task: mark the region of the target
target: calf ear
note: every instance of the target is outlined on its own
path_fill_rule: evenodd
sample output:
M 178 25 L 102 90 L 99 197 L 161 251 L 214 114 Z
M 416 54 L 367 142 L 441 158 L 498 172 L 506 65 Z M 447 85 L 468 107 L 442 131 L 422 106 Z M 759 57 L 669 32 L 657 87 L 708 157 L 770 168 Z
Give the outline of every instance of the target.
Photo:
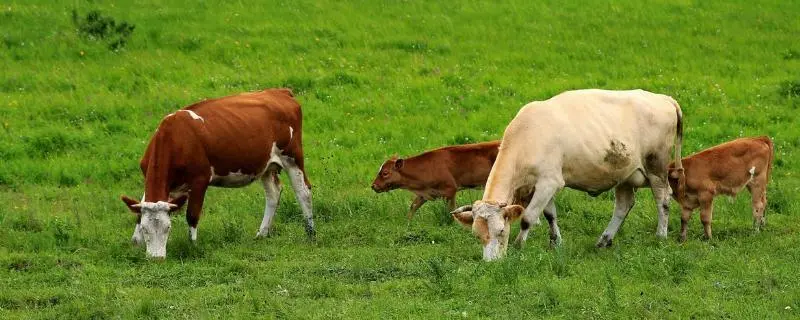
M 462 224 L 463 225 L 469 227 L 471 227 L 473 223 L 473 215 L 472 211 L 461 211 L 459 212 L 454 212 L 451 214 L 455 220 Z
M 504 209 L 503 214 L 505 218 L 511 221 L 513 221 L 519 218 L 524 210 L 524 207 L 523 207 L 519 205 L 511 205 L 504 207 Z
M 141 207 L 139 203 L 139 201 L 132 199 L 122 194 L 121 199 L 126 205 L 133 213 L 140 214 L 141 212 Z
M 179 210 L 184 204 L 188 197 L 187 195 L 182 195 L 177 198 L 169 200 L 169 208 L 170 206 L 169 212 L 173 212 Z
M 395 161 L 394 166 L 395 169 L 398 170 L 402 168 L 404 164 L 404 160 L 401 158 L 400 158 Z

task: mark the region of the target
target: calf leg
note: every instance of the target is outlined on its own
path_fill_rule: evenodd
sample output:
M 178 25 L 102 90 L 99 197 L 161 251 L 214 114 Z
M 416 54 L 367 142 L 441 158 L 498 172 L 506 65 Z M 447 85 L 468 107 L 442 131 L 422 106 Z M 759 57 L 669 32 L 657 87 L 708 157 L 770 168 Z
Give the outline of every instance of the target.
M 681 227 L 680 240 L 681 242 L 685 242 L 687 238 L 687 234 L 688 224 L 693 210 L 685 208 L 682 208 L 681 221 Z
M 312 197 L 310 189 L 305 182 L 306 181 L 304 172 L 296 165 L 292 163 L 285 166 L 287 173 L 290 178 L 294 192 L 303 212 L 306 224 L 306 233 L 310 240 L 315 240 L 315 232 L 312 209 Z
M 607 247 L 611 246 L 615 235 L 623 223 L 634 204 L 634 187 L 624 184 L 616 187 L 615 190 L 615 209 L 612 218 L 607 227 L 596 243 L 596 247 Z
M 271 227 L 272 221 L 279 203 L 282 187 L 278 175 L 279 170 L 271 170 L 262 176 L 262 181 L 265 191 L 265 195 L 266 201 L 264 215 L 258 232 L 257 233 L 256 237 L 265 237 L 269 235 L 269 231 Z
M 191 241 L 195 243 L 197 239 L 197 227 L 203 206 L 204 198 L 208 185 L 208 180 L 206 177 L 204 180 L 193 184 L 189 193 L 189 196 L 186 217 L 187 223 L 189 227 L 189 236 Z
M 747 187 L 751 194 L 752 200 L 752 205 L 753 225 L 756 231 L 760 231 L 760 229 L 765 223 L 765 217 L 764 215 L 767 202 L 766 193 L 766 188 L 761 186 L 757 184 L 749 184 Z
M 540 179 L 536 184 L 534 193 L 529 204 L 523 213 L 522 220 L 525 224 L 520 231 L 515 241 L 517 247 L 522 247 L 526 241 L 531 223 L 538 220 L 541 214 L 553 199 L 557 191 L 564 186 L 563 180 L 558 179 Z M 560 232 L 555 219 L 550 221 L 550 225 L 551 241 L 554 234 L 556 235 L 560 244 Z M 555 218 L 555 210 L 553 211 L 553 218 Z
M 711 224 L 713 213 L 713 197 L 700 197 L 701 211 L 701 219 L 704 229 L 704 237 L 707 239 L 712 239 L 712 233 Z
M 407 215 L 407 219 L 410 221 L 413 217 L 416 212 L 426 201 L 423 196 L 417 196 L 413 201 L 410 207 L 410 209 Z

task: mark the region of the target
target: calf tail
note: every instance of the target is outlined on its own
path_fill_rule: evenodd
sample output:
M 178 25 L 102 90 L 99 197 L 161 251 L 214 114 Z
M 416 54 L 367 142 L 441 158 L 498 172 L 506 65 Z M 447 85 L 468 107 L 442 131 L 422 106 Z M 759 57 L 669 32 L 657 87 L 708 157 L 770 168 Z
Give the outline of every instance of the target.
M 767 172 L 766 183 L 768 184 L 771 173 L 773 163 L 774 153 L 774 147 L 773 143 L 769 137 L 768 136 L 764 136 L 763 135 L 762 140 L 768 147 L 769 151 L 769 159 L 767 165 Z M 764 187 L 766 188 L 766 184 Z

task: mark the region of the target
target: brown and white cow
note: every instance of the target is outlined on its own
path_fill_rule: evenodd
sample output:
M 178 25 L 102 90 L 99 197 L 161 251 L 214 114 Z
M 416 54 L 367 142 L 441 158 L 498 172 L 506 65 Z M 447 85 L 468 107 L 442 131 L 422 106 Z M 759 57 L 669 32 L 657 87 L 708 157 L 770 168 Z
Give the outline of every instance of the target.
M 141 169 L 145 177 L 145 191 L 141 202 L 122 196 L 122 200 L 138 217 L 132 240 L 138 244 L 145 242 L 148 256 L 163 258 L 166 254 L 166 246 L 171 224 L 169 212 L 178 210 L 188 195 L 187 219 L 191 241 L 197 240 L 197 225 L 201 212 L 206 191 L 209 186 L 228 187 L 232 188 L 245 186 L 256 180 L 262 180 L 266 193 L 266 206 L 263 219 L 257 236 L 267 236 L 278 204 L 282 187 L 278 178 L 281 168 L 286 170 L 306 221 L 306 234 L 313 239 L 315 233 L 312 212 L 310 185 L 305 173 L 302 144 L 302 116 L 300 106 L 289 89 L 268 89 L 261 91 L 207 100 L 193 104 L 164 117 L 153 136 L 140 162 Z
M 489 176 L 482 199 L 452 212 L 453 216 L 462 223 L 470 226 L 483 243 L 483 256 L 486 261 L 503 257 L 507 247 L 511 222 L 521 216 L 523 223 L 516 241 L 521 246 L 527 238 L 530 224 L 543 212 L 549 223 L 551 244 L 557 245 L 562 241 L 556 218 L 555 194 L 565 186 L 597 195 L 614 188 L 616 201 L 613 217 L 597 243 L 598 247 L 610 246 L 614 237 L 634 203 L 634 189 L 641 187 L 650 187 L 658 206 L 659 217 L 656 235 L 662 238 L 667 236 L 669 193 L 667 166 L 670 160 L 670 151 L 675 145 L 675 159 L 680 159 L 680 149 L 682 138 L 682 114 L 678 103 L 670 97 L 641 90 L 619 91 L 589 89 L 564 92 L 545 101 L 532 102 L 523 107 L 505 130 L 498 156 Z M 531 200 L 526 209 L 519 205 L 528 196 Z
M 497 155 L 500 141 L 487 142 L 443 147 L 411 157 L 405 159 L 394 157 L 384 162 L 372 184 L 372 188 L 375 192 L 380 193 L 396 189 L 405 189 L 413 192 L 416 196 L 412 203 L 407 216 L 410 221 L 415 213 L 426 201 L 443 198 L 447 201 L 448 211 L 452 211 L 455 207 L 455 196 L 457 191 L 462 189 L 483 187 L 487 179 Z
M 705 237 L 710 239 L 712 235 L 711 224 L 714 197 L 720 195 L 734 196 L 745 187 L 752 195 L 752 214 L 755 227 L 758 231 L 765 221 L 764 212 L 767 203 L 766 192 L 771 166 L 773 154 L 773 145 L 769 137 L 742 138 L 727 142 L 686 157 L 681 160 L 682 165 L 685 175 L 684 183 L 679 184 L 677 171 L 674 162 L 669 164 L 669 182 L 673 192 L 672 196 L 682 207 L 680 240 L 685 242 L 687 235 L 687 226 L 692 213 L 695 209 L 700 208 Z

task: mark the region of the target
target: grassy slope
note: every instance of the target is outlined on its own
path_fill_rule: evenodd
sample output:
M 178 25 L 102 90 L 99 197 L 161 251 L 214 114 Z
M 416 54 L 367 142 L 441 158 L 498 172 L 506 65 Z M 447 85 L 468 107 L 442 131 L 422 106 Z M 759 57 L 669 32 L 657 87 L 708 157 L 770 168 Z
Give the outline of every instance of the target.
M 269 5 L 237 2 L 195 5 L 155 2 L 82 4 L 21 1 L 0 6 L 0 70 L 0 268 L 0 318 L 59 317 L 176 317 L 233 315 L 243 317 L 361 318 L 456 317 L 510 318 L 522 315 L 560 318 L 633 317 L 641 318 L 688 317 L 765 318 L 796 317 L 800 304 L 798 210 L 800 129 L 797 122 L 800 63 L 798 3 L 791 1 L 730 2 L 668 1 L 652 4 L 591 2 L 531 4 L 527 0 L 508 3 L 329 2 L 303 1 Z M 546 227 L 538 227 L 528 246 L 498 263 L 481 263 L 479 244 L 468 232 L 450 222 L 441 203 L 427 204 L 409 228 L 403 215 L 412 196 L 402 191 L 374 196 L 367 187 L 380 163 L 392 153 L 407 155 L 442 145 L 500 138 L 503 129 L 521 105 L 571 88 L 641 88 L 672 95 L 682 104 L 686 120 L 685 154 L 743 135 L 771 135 L 777 146 L 766 231 L 752 233 L 747 195 L 716 202 L 715 241 L 700 241 L 700 219 L 694 218 L 687 244 L 677 245 L 678 213 L 673 209 L 669 241 L 655 241 L 655 208 L 648 190 L 638 191 L 638 202 L 611 250 L 595 250 L 592 245 L 609 220 L 613 202 L 611 193 L 595 198 L 567 189 L 557 199 L 565 245 L 556 251 L 546 248 Z M 208 194 L 197 247 L 190 245 L 178 216 L 165 263 L 144 261 L 142 250 L 128 245 L 134 222 L 118 199 L 119 194 L 140 195 L 142 179 L 136 165 L 148 138 L 164 114 L 196 100 L 274 86 L 293 86 L 304 108 L 307 166 L 314 189 L 318 242 L 305 242 L 298 207 L 287 187 L 275 225 L 276 237 L 253 241 L 265 202 L 259 185 L 237 190 L 213 189 Z M 103 43 L 79 39 L 70 18 L 73 7 L 84 13 L 93 9 L 137 25 L 131 41 L 121 52 L 110 52 Z M 480 191 L 462 193 L 459 204 L 480 197 Z

